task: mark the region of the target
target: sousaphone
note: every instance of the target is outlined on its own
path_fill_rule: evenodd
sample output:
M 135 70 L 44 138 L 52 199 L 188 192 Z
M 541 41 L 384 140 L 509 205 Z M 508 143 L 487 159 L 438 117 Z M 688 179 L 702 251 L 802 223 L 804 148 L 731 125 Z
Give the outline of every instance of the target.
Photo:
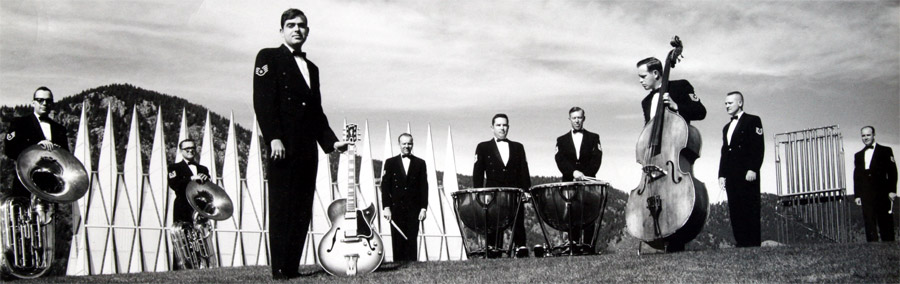
M 202 182 L 190 181 L 185 190 L 185 196 L 189 204 L 194 210 L 193 223 L 179 222 L 174 224 L 170 231 L 176 254 L 181 258 L 184 269 L 190 269 L 214 267 L 218 267 L 218 261 L 212 245 L 211 238 L 213 227 L 212 220 L 221 221 L 230 218 L 233 214 L 233 204 L 230 198 L 221 187 L 210 181 Z

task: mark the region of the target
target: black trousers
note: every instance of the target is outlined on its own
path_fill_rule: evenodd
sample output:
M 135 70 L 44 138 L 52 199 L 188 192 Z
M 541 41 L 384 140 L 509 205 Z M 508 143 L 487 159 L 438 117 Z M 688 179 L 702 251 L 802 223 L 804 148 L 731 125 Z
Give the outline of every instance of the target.
M 889 214 L 890 206 L 889 195 L 884 195 L 880 196 L 861 196 L 863 215 L 867 242 L 874 242 L 879 241 L 879 235 L 881 241 L 891 242 L 895 241 L 893 215 Z
M 729 214 L 732 228 L 737 247 L 757 247 L 761 245 L 760 220 L 760 188 L 759 177 L 756 181 L 750 182 L 746 181 L 745 176 L 737 176 L 733 177 L 726 177 L 726 191 L 728 199 Z
M 268 179 L 269 183 L 268 199 L 269 203 L 269 234 L 271 258 L 271 267 L 273 275 L 293 276 L 297 275 L 303 247 L 305 243 L 311 219 L 317 169 L 317 158 L 305 159 L 296 157 L 270 162 Z
M 394 226 L 391 226 L 393 262 L 410 261 L 417 261 L 418 257 L 417 250 L 417 239 L 419 228 L 419 222 L 418 220 L 419 210 L 399 210 L 393 211 L 392 207 L 392 220 L 403 232 L 407 239 L 404 239 Z

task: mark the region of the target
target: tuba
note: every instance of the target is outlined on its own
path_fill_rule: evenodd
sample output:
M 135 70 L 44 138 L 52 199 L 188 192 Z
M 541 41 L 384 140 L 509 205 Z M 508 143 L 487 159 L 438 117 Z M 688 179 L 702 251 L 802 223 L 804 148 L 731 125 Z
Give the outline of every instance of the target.
M 176 255 L 180 258 L 185 269 L 190 269 L 218 267 L 218 262 L 212 246 L 211 237 L 213 229 L 213 220 L 218 221 L 225 220 L 231 217 L 233 213 L 233 203 L 229 197 L 222 188 L 210 181 L 199 183 L 192 181 L 186 186 L 185 195 L 189 204 L 194 210 L 192 223 L 182 222 L 175 223 L 170 230 L 170 234 Z
M 54 255 L 54 241 L 55 237 L 53 219 L 56 203 L 71 203 L 82 197 L 88 190 L 89 178 L 83 164 L 69 152 L 61 149 L 48 150 L 39 145 L 34 145 L 25 149 L 16 160 L 16 171 L 19 180 L 32 194 L 31 198 L 18 196 L 8 196 L 0 197 L 0 251 L 0 275 L 10 275 L 20 278 L 38 278 L 48 271 L 52 264 Z

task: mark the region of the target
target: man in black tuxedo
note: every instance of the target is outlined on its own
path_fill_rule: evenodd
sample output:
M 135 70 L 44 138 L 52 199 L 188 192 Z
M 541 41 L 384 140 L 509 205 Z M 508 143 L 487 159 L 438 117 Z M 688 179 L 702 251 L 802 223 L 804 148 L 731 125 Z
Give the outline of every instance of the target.
M 185 193 L 188 184 L 192 181 L 200 183 L 208 182 L 210 177 L 208 168 L 197 163 L 196 158 L 197 148 L 193 139 L 188 138 L 179 143 L 179 147 L 182 153 L 183 161 L 168 166 L 168 184 L 175 194 L 175 199 L 173 205 L 173 225 L 192 226 L 194 209 L 188 203 Z M 178 254 L 174 254 L 174 265 L 173 270 L 180 270 L 184 268 L 183 260 L 179 258 Z
M 49 88 L 43 86 L 36 89 L 33 95 L 32 106 L 35 112 L 24 116 L 15 118 L 10 121 L 9 128 L 5 138 L 6 142 L 5 147 L 5 152 L 6 156 L 14 161 L 17 160 L 19 155 L 28 147 L 37 144 L 47 149 L 61 149 L 69 152 L 68 138 L 65 127 L 51 119 L 49 115 L 54 106 L 54 100 L 52 92 Z M 13 176 L 13 188 L 3 194 L 9 196 L 30 196 L 30 192 L 22 184 L 17 177 Z
M 894 222 L 892 214 L 892 202 L 897 196 L 897 168 L 891 148 L 875 143 L 875 129 L 871 126 L 866 126 L 861 129 L 861 139 L 865 145 L 864 149 L 856 153 L 854 157 L 854 173 L 853 178 L 856 204 L 862 206 L 867 242 L 878 242 L 880 234 L 881 241 L 888 242 L 895 242 L 894 227 Z
M 576 106 L 569 109 L 569 118 L 572 127 L 570 131 L 557 138 L 555 160 L 558 168 L 562 174 L 563 182 L 585 180 L 586 177 L 595 177 L 602 163 L 602 149 L 598 134 L 585 130 L 583 125 L 586 118 L 584 109 Z M 593 236 L 596 225 L 592 224 L 579 231 L 570 232 L 569 241 L 574 244 L 587 244 L 586 248 L 578 248 L 585 251 L 574 253 L 593 253 Z
M 508 115 L 500 113 L 495 115 L 492 119 L 492 127 L 494 138 L 490 140 L 482 142 L 477 145 L 473 173 L 473 187 L 477 188 L 492 187 L 511 187 L 523 189 L 531 188 L 531 181 L 524 146 L 520 143 L 508 140 L 507 136 L 509 128 Z M 526 232 L 524 226 L 524 204 L 520 203 L 515 224 L 513 226 L 513 242 L 517 248 L 516 257 L 528 257 L 528 251 L 526 244 Z M 489 232 L 487 236 L 487 246 L 502 250 L 503 243 L 502 235 L 497 232 Z
M 743 112 L 744 97 L 742 93 L 735 91 L 727 94 L 725 101 L 726 110 L 732 119 L 723 127 L 723 143 L 718 174 L 720 188 L 727 192 L 730 219 L 737 247 L 757 247 L 761 245 L 760 224 L 760 188 L 759 173 L 763 160 L 765 151 L 763 126 L 759 117 Z
M 384 163 L 384 174 L 381 179 L 383 217 L 397 226 L 392 226 L 393 262 L 417 261 L 417 240 L 419 223 L 425 219 L 428 202 L 428 191 L 427 174 L 425 161 L 411 154 L 413 146 L 413 137 L 407 133 L 403 133 L 398 138 L 401 154 L 387 159 Z M 402 231 L 402 235 L 398 231 L 398 227 Z
M 332 131 L 322 108 L 319 80 L 319 72 L 317 66 L 307 59 L 301 48 L 309 33 L 306 14 L 297 9 L 289 9 L 282 14 L 280 30 L 285 42 L 281 47 L 260 49 L 256 59 L 254 75 L 254 108 L 264 140 L 270 147 L 271 158 L 268 165 L 269 230 L 272 273 L 274 279 L 297 278 L 300 259 L 312 214 L 312 205 L 317 172 L 318 156 L 317 142 L 327 154 L 336 149 L 343 151 L 350 142 L 340 142 Z
M 663 94 L 663 102 L 670 110 L 674 111 L 684 118 L 688 124 L 692 121 L 703 120 L 706 115 L 706 110 L 699 98 L 694 92 L 693 86 L 686 80 L 670 80 L 666 94 Z M 637 65 L 641 85 L 650 92 L 642 101 L 642 106 L 645 123 L 646 123 L 655 116 L 659 89 L 662 85 L 662 81 L 663 65 L 659 60 L 653 57 L 649 57 L 638 62 Z

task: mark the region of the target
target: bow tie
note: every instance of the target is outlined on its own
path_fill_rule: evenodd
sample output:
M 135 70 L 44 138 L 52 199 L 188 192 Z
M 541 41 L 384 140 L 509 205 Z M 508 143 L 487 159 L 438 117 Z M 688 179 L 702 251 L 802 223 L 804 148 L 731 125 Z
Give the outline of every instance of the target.
M 874 146 L 870 145 L 868 145 L 863 148 L 865 149 L 863 150 L 874 149 Z
M 190 161 L 185 160 L 188 165 L 192 165 L 196 166 L 200 165 L 196 162 Z
M 738 120 L 739 117 L 735 115 L 736 116 L 731 116 L 731 120 Z
M 583 133 L 584 131 L 583 129 L 577 130 L 573 129 L 572 132 L 573 134 L 578 133 Z
M 306 54 L 307 53 L 297 50 L 293 50 L 292 53 L 292 55 L 302 57 L 300 58 L 305 58 Z
M 509 140 L 505 138 L 503 139 L 496 139 L 496 142 L 509 142 Z
M 410 154 L 401 154 L 401 156 L 400 154 L 401 158 L 408 158 L 412 155 Z
M 51 121 L 49 117 L 45 116 L 38 116 L 39 123 L 40 122 L 47 122 L 49 123 Z

